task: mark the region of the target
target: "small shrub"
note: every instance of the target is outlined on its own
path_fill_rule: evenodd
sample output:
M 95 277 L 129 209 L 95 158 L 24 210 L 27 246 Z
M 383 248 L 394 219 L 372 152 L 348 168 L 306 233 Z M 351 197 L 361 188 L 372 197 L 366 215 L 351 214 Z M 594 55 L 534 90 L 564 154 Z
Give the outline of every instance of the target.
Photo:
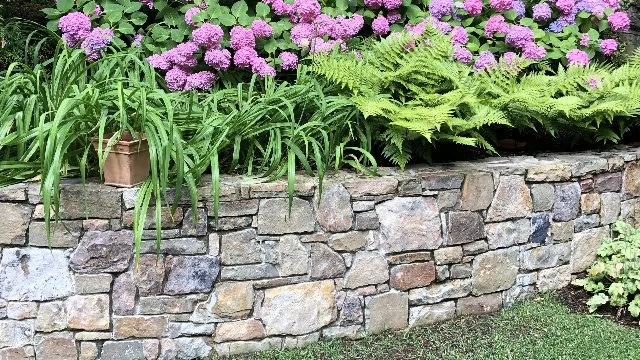
M 595 263 L 588 269 L 586 278 L 574 280 L 573 284 L 583 287 L 587 292 L 595 293 L 587 303 L 591 312 L 596 311 L 600 306 L 608 304 L 614 307 L 627 308 L 632 317 L 640 317 L 640 230 L 620 221 L 614 224 L 613 229 L 619 236 L 612 238 L 606 238 L 598 250 Z

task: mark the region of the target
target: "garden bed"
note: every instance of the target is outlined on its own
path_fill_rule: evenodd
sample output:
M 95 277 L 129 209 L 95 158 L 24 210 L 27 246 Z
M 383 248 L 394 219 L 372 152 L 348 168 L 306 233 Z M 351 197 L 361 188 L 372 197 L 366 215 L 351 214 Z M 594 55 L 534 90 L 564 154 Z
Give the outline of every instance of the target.
M 568 307 L 568 308 L 577 313 L 590 314 L 586 303 L 593 295 L 585 290 L 581 287 L 571 285 L 556 292 L 557 299 Z M 609 319 L 620 324 L 640 328 L 640 320 L 631 316 L 625 308 L 614 308 L 610 306 L 601 306 L 593 315 Z

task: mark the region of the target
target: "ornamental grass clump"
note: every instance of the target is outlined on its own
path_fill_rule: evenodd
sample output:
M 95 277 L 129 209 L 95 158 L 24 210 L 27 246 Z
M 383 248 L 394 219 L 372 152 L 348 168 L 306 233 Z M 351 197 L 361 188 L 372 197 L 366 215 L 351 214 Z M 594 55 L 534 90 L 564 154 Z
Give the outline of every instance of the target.
M 49 28 L 60 31 L 70 47 L 82 47 L 91 61 L 98 59 L 111 44 L 121 48 L 130 45 L 143 48 L 150 64 L 164 75 L 168 86 L 172 91 L 209 90 L 219 79 L 239 77 L 246 80 L 251 73 L 263 78 L 293 71 L 302 58 L 337 51 L 346 52 L 357 48 L 369 37 L 382 37 L 408 30 L 419 36 L 426 26 L 434 27 L 444 34 L 450 34 L 456 49 L 455 60 L 483 70 L 510 52 L 533 61 L 550 61 L 552 65 L 589 62 L 595 58 L 610 59 L 621 50 L 615 35 L 629 30 L 630 20 L 618 0 L 564 0 L 531 2 L 518 0 L 464 1 L 442 0 L 421 1 L 378 0 L 321 2 L 317 0 L 242 0 L 238 1 L 198 0 L 167 1 L 160 0 L 57 0 L 57 8 L 44 10 L 50 19 Z
M 613 225 L 613 231 L 618 235 L 614 238 L 605 238 L 597 251 L 595 263 L 587 270 L 587 277 L 580 279 L 576 279 L 571 283 L 582 287 L 587 291 L 594 294 L 587 302 L 590 312 L 594 312 L 602 306 L 608 305 L 617 308 L 625 309 L 632 317 L 640 317 L 640 231 L 626 223 L 619 221 Z

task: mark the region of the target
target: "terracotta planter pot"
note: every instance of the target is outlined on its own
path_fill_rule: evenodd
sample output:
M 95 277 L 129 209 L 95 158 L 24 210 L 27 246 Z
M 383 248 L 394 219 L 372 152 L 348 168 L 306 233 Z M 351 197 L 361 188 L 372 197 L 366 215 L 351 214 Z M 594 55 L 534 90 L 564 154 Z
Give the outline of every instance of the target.
M 127 132 L 122 135 L 121 139 L 114 144 L 108 154 L 104 166 L 104 184 L 119 187 L 133 187 L 143 182 L 149 176 L 150 170 L 150 160 L 147 139 L 134 140 L 133 136 Z M 107 134 L 103 141 L 103 152 L 106 147 L 110 138 L 114 134 Z M 97 152 L 98 149 L 98 138 L 92 138 L 92 143 Z

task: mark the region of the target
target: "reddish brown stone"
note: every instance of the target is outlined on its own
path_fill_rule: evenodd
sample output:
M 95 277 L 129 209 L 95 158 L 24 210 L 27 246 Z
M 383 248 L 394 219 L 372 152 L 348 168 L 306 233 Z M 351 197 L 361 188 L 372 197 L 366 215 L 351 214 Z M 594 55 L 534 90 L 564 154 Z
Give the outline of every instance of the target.
M 391 269 L 390 282 L 391 287 L 395 289 L 404 291 L 409 289 L 428 286 L 430 284 L 435 280 L 436 271 L 433 262 L 407 264 L 396 266 Z
M 243 341 L 257 339 L 261 339 L 265 337 L 265 331 L 261 321 L 253 319 L 239 321 L 222 323 L 217 327 L 215 335 L 215 342 L 238 341 Z
M 159 338 L 163 335 L 167 321 L 166 316 L 128 316 L 124 317 L 113 317 L 114 335 L 116 339 L 133 338 Z

